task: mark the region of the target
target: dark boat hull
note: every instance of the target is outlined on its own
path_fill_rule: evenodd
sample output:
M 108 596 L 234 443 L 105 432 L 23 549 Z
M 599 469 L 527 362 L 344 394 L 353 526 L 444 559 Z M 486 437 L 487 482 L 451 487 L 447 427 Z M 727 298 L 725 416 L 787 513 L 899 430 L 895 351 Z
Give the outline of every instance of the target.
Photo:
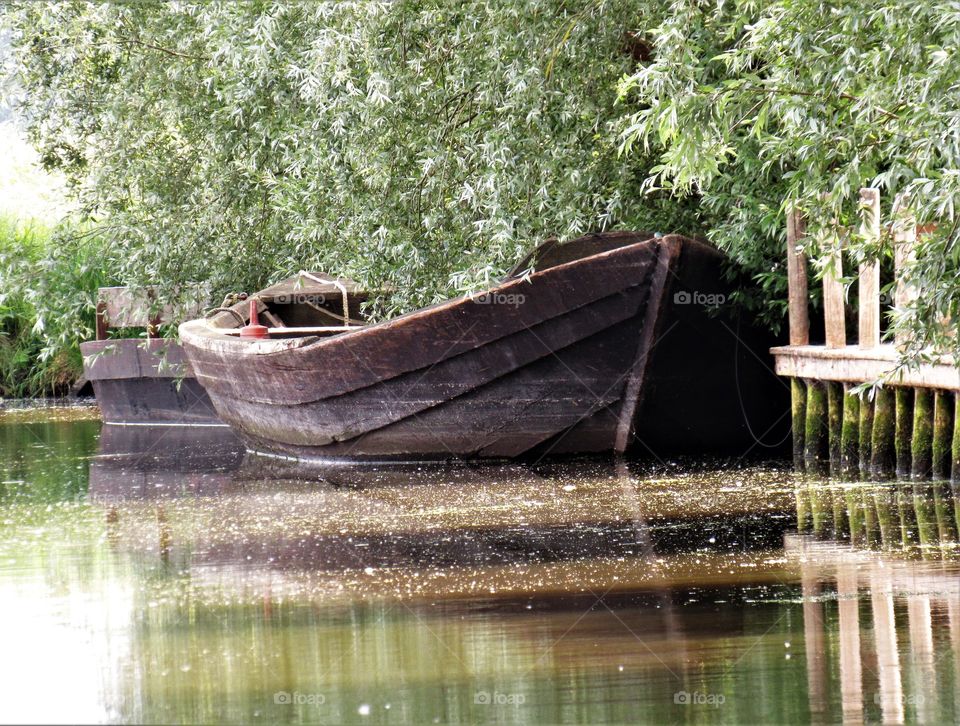
M 171 341 L 156 339 L 114 339 L 81 343 L 85 377 L 91 384 L 105 422 L 111 424 L 222 424 L 206 391 L 191 373 L 181 346 Z
M 198 320 L 181 326 L 181 337 L 194 370 L 220 414 L 253 449 L 297 457 L 398 459 L 409 458 L 502 458 L 624 450 L 644 444 L 642 434 L 659 438 L 657 456 L 695 449 L 710 450 L 750 445 L 738 411 L 704 414 L 703 383 L 679 381 L 680 391 L 651 385 L 652 370 L 671 380 L 671 362 L 659 360 L 661 338 L 678 337 L 679 350 L 688 349 L 710 324 L 703 306 L 671 304 L 673 290 L 720 279 L 721 255 L 705 245 L 676 236 L 645 240 L 623 234 L 584 238 L 596 252 L 580 259 L 560 259 L 526 279 L 509 279 L 485 295 L 455 300 L 358 331 L 323 339 L 272 340 L 255 343 L 228 338 Z M 728 366 L 706 363 L 695 374 L 709 385 L 730 385 Z M 670 431 L 645 418 L 661 416 L 665 407 L 670 409 Z M 762 401 L 766 419 L 778 396 Z M 682 389 L 686 384 L 700 400 L 693 400 Z

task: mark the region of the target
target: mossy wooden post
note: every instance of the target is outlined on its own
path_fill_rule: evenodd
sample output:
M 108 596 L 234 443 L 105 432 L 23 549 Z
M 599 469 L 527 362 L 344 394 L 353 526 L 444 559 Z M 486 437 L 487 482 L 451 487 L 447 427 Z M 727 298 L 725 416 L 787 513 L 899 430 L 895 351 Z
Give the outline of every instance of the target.
M 895 392 L 896 402 L 896 420 L 895 424 L 896 430 L 896 473 L 898 478 L 908 478 L 911 472 L 912 460 L 913 400 L 913 390 L 905 387 L 898 387 Z
M 955 395 L 954 426 L 952 446 L 951 480 L 955 483 L 960 483 L 960 395 Z
M 806 405 L 807 395 L 805 383 L 801 379 L 791 378 L 791 385 L 793 453 L 794 466 L 798 470 L 803 470 L 804 460 L 804 437 L 806 422 Z
M 869 477 L 871 464 L 874 401 L 870 399 L 868 395 L 864 394 L 860 396 L 859 411 L 859 424 L 858 428 L 859 438 L 859 469 L 862 477 Z
M 805 217 L 797 210 L 791 208 L 787 213 L 787 257 L 789 341 L 791 346 L 804 346 L 809 344 L 809 327 L 807 261 L 803 246 L 803 239 L 806 233 Z M 806 387 L 801 380 L 791 379 L 792 405 L 793 449 L 795 467 L 802 469 L 804 463 L 806 416 Z
M 896 468 L 895 441 L 895 404 L 893 391 L 888 387 L 876 389 L 871 446 L 872 451 L 871 462 L 871 473 L 875 478 L 884 479 L 891 478 L 895 473 Z
M 916 388 L 914 399 L 914 418 L 912 440 L 912 465 L 911 472 L 912 478 L 917 480 L 929 478 L 932 470 L 933 412 L 934 399 L 932 390 L 923 388 Z
M 828 421 L 829 462 L 831 475 L 839 475 L 841 471 L 841 454 L 842 448 L 841 444 L 842 434 L 844 392 L 842 384 L 835 382 L 829 382 L 825 384 L 827 389 Z
M 806 416 L 804 437 L 805 441 L 805 462 L 807 470 L 815 472 L 823 472 L 827 469 L 828 457 L 828 437 L 826 387 L 823 382 L 811 379 L 806 381 L 807 387 L 807 395 Z
M 953 394 L 947 391 L 939 390 L 935 392 L 932 451 L 932 478 L 941 480 L 949 478 L 951 472 L 954 403 Z
M 858 473 L 860 397 L 850 394 L 845 384 L 843 399 L 843 417 L 841 435 L 841 472 L 844 477 L 855 477 Z

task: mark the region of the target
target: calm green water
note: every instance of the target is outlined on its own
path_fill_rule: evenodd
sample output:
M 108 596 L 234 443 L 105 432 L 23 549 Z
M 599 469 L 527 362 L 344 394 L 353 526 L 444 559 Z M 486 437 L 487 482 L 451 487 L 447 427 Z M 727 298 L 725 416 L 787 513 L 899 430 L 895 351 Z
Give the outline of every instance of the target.
M 699 472 L 597 463 L 543 467 L 362 469 L 305 472 L 244 454 L 222 430 L 104 429 L 86 413 L 42 411 L 0 415 L 0 722 L 297 723 L 763 723 L 863 721 L 957 723 L 960 712 L 960 498 L 950 484 L 903 485 L 809 481 L 773 467 Z

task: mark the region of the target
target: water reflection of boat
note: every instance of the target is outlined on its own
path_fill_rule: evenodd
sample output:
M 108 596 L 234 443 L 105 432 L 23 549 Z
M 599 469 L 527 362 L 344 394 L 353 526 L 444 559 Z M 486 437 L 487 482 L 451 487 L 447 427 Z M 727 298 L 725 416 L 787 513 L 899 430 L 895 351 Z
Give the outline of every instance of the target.
M 115 426 L 107 424 L 102 427 L 97 454 L 91 458 L 89 473 L 89 495 L 93 501 L 135 500 L 178 497 L 187 494 L 219 494 L 234 487 L 234 473 L 242 463 L 245 448 L 228 427 L 143 426 Z
M 562 245 L 550 241 L 535 251 L 536 272 L 524 277 L 532 258 L 485 294 L 457 298 L 371 326 L 286 325 L 274 328 L 269 341 L 241 337 L 242 311 L 182 324 L 179 331 L 192 367 L 222 417 L 257 449 L 298 457 L 403 458 L 504 458 L 633 449 L 659 454 L 719 452 L 740 455 L 757 444 L 750 427 L 779 439 L 771 429 L 787 427 L 785 390 L 754 351 L 769 334 L 735 320 L 731 306 L 722 305 L 731 291 L 724 281 L 722 254 L 705 244 L 675 235 L 664 237 L 625 232 L 587 236 Z M 343 283 L 343 318 L 347 318 L 348 288 Z M 268 305 L 264 314 L 282 315 L 282 310 Z M 332 281 L 326 296 L 338 296 Z
M 748 497 L 742 488 L 732 487 L 689 502 L 682 476 L 672 497 L 663 478 L 643 480 L 602 462 L 568 466 L 558 475 L 519 466 L 380 467 L 353 471 L 348 481 L 303 479 L 299 469 L 263 467 L 274 462 L 257 458 L 258 467 L 240 466 L 217 498 L 170 503 L 161 522 L 145 500 L 141 507 L 133 497 L 110 524 L 117 540 L 138 547 L 163 539 L 168 555 L 190 564 L 193 581 L 247 589 L 258 583 L 274 592 L 306 587 L 342 597 L 469 599 L 497 594 L 588 592 L 593 587 L 621 593 L 662 588 L 662 578 L 680 578 L 696 571 L 702 584 L 720 584 L 744 577 L 743 559 L 760 559 L 780 546 L 784 532 L 793 526 L 791 491 L 783 487 L 752 491 Z M 775 563 L 768 574 L 749 573 L 758 580 L 776 582 Z M 783 475 L 769 472 L 772 481 Z

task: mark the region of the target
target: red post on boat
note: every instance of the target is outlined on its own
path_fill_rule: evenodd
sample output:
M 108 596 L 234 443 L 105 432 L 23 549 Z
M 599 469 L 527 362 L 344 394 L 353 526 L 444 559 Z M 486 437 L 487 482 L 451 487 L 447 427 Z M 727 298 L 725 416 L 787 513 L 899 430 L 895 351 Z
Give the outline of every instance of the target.
M 252 297 L 249 301 L 249 323 L 240 330 L 240 337 L 245 338 L 263 339 L 269 337 L 269 329 L 265 326 L 258 323 L 258 298 Z

